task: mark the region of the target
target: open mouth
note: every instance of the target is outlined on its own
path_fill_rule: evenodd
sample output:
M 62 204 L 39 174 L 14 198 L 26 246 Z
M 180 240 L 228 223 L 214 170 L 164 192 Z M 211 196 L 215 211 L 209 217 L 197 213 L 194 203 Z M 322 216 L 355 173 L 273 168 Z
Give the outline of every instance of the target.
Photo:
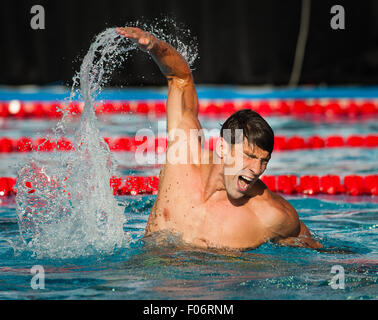
M 241 174 L 238 178 L 237 182 L 237 186 L 239 190 L 239 191 L 243 192 L 247 191 L 248 188 L 252 183 L 254 179 L 250 177 L 242 175 Z

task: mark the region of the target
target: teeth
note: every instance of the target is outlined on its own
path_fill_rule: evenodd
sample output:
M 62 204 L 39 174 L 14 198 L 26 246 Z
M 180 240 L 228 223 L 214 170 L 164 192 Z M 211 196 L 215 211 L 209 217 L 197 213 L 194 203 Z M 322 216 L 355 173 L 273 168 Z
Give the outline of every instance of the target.
M 242 178 L 250 182 L 252 181 L 252 179 L 248 177 L 244 176 L 242 176 Z

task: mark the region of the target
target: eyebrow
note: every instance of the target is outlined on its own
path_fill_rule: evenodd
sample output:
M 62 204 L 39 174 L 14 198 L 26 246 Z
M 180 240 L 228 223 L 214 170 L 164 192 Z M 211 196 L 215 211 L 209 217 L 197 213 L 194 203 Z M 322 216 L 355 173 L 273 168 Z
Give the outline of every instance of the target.
M 254 158 L 258 158 L 255 154 L 247 152 L 243 152 L 249 157 Z M 271 157 L 270 155 L 268 156 L 263 158 L 259 158 L 262 160 L 269 161 Z

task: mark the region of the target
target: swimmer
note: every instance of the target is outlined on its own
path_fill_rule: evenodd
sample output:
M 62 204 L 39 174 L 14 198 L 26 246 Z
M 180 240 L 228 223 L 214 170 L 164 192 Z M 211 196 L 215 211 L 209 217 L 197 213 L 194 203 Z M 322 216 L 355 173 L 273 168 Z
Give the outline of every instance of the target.
M 280 245 L 311 248 L 317 249 L 323 247 L 320 243 L 313 239 L 308 229 L 299 218 L 295 209 L 281 196 L 270 191 L 259 178 L 265 171 L 273 150 L 274 134 L 267 122 L 256 112 L 249 110 L 241 110 L 236 112 L 225 121 L 213 152 L 203 149 L 201 142 L 201 126 L 198 116 L 198 99 L 191 71 L 185 59 L 169 44 L 138 28 L 130 27 L 116 28 L 119 34 L 125 36 L 151 55 L 168 81 L 167 114 L 168 145 L 167 150 L 167 159 L 160 173 L 158 194 L 147 223 L 145 236 L 157 232 L 169 232 L 181 235 L 183 241 L 191 245 L 203 248 L 219 248 L 235 250 L 256 248 L 267 241 L 271 241 Z M 171 137 L 172 132 L 184 132 L 188 138 L 193 130 L 199 134 L 194 145 L 187 142 L 193 140 L 186 138 L 178 142 L 189 144 L 186 163 L 169 161 L 168 156 L 174 147 L 177 151 L 177 140 Z M 208 157 L 209 161 L 190 161 L 198 155 Z M 234 173 L 230 168 L 236 163 L 242 164 Z M 242 129 L 242 135 L 238 135 L 236 129 Z M 225 132 L 231 132 L 227 138 Z

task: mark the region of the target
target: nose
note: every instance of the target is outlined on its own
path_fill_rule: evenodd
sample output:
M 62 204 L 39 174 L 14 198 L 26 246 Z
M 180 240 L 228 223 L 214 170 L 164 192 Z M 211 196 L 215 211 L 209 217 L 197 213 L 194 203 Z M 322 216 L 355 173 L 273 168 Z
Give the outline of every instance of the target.
M 260 176 L 263 172 L 263 168 L 261 162 L 258 160 L 254 160 L 249 166 L 249 171 L 256 177 Z

